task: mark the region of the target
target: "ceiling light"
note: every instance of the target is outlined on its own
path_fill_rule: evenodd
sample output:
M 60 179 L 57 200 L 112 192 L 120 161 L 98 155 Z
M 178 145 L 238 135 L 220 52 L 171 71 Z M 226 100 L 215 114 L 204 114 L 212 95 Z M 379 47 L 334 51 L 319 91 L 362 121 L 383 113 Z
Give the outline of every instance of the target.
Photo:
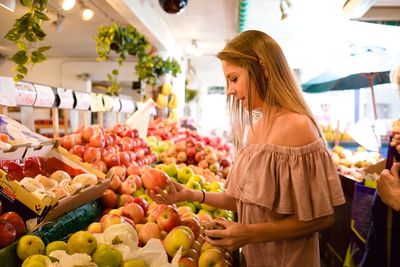
M 81 19 L 85 21 L 91 20 L 93 18 L 94 14 L 93 10 L 89 8 L 81 1 L 79 1 L 81 8 Z
M 16 0 L 0 0 L 0 6 L 1 6 L 8 10 L 12 12 L 14 12 L 16 4 Z
M 75 6 L 76 0 L 64 0 L 62 4 L 62 8 L 67 11 L 72 9 Z

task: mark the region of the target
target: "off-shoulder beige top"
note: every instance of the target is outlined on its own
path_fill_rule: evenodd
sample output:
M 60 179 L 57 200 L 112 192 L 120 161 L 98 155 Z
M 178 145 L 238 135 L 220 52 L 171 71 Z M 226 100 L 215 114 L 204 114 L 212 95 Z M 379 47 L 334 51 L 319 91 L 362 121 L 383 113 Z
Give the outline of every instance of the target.
M 286 147 L 270 144 L 248 144 L 240 150 L 226 182 L 226 193 L 236 198 L 239 223 L 247 224 L 262 223 L 281 220 L 290 215 L 296 214 L 300 220 L 308 221 L 320 217 L 333 214 L 335 206 L 343 204 L 345 200 L 339 179 L 333 162 L 323 140 L 321 138 L 309 144 L 299 147 Z M 319 253 L 318 233 L 313 233 L 304 237 L 295 239 L 246 245 L 243 249 L 247 266 L 296 267 L 303 266 L 307 267 L 320 266 Z

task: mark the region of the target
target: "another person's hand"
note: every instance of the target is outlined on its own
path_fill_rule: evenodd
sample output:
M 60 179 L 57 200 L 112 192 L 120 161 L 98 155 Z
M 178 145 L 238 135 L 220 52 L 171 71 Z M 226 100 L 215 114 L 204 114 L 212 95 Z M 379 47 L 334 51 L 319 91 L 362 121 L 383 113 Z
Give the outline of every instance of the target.
M 398 212 L 400 209 L 400 178 L 399 174 L 400 168 L 400 163 L 394 163 L 390 171 L 386 169 L 382 171 L 380 176 L 377 181 L 377 189 L 380 196 L 383 202 Z
M 399 151 L 400 153 L 400 130 L 396 130 L 398 131 L 392 131 L 391 136 L 392 134 L 392 139 L 390 143 L 390 146 L 395 147 L 397 151 Z
M 166 192 L 157 187 L 156 186 L 155 191 L 151 190 L 148 191 L 148 195 L 155 201 L 159 204 L 165 204 L 169 205 L 178 202 L 185 201 L 189 190 L 183 185 L 169 180 L 168 183 L 169 188 Z
M 217 230 L 205 230 L 204 232 L 206 236 L 205 239 L 206 241 L 215 247 L 220 247 L 226 249 L 230 251 L 237 249 L 247 244 L 249 239 L 248 232 L 246 229 L 246 225 L 222 219 L 215 219 L 214 221 L 225 229 Z

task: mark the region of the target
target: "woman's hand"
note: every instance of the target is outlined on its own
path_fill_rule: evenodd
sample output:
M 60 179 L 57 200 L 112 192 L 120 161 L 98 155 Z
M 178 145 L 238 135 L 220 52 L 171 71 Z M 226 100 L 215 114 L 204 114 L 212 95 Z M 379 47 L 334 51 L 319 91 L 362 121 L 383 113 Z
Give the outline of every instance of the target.
M 174 203 L 188 200 L 187 198 L 189 191 L 184 185 L 169 180 L 168 182 L 169 188 L 166 192 L 157 187 L 156 186 L 155 191 L 152 190 L 148 191 L 148 195 L 155 201 L 159 204 L 165 204 L 169 205 Z
M 398 131 L 392 131 L 392 139 L 390 143 L 390 146 L 395 147 L 397 151 L 399 151 L 400 153 L 400 130 L 396 130 Z
M 386 169 L 382 171 L 380 176 L 377 181 L 377 189 L 380 196 L 383 202 L 395 210 L 400 211 L 400 179 L 399 175 L 400 167 L 400 163 L 394 163 L 390 171 Z
M 215 219 L 214 221 L 225 229 L 219 230 L 205 230 L 205 236 L 206 234 L 205 240 L 212 245 L 216 247 L 220 247 L 226 249 L 230 251 L 240 248 L 248 243 L 249 237 L 246 225 L 222 219 Z

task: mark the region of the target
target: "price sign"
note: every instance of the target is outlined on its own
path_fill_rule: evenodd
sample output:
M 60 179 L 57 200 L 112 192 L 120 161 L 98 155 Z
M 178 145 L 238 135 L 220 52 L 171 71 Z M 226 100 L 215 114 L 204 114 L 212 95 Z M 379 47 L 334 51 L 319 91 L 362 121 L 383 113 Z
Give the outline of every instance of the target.
M 60 99 L 60 103 L 58 107 L 58 108 L 63 109 L 72 109 L 74 104 L 74 101 L 73 94 L 72 90 L 63 88 L 57 88 L 57 93 Z
M 135 105 L 133 101 L 129 99 L 120 99 L 121 103 L 121 108 L 120 112 L 125 113 L 133 113 L 135 110 Z
M 13 79 L 9 77 L 0 77 L 0 105 L 7 106 L 16 106 L 16 94 L 15 85 Z
M 25 82 L 17 82 L 15 83 L 16 93 L 16 104 L 20 106 L 31 106 L 35 103 L 36 95 L 36 91 L 33 85 L 33 84 Z
M 119 98 L 114 98 L 112 111 L 115 112 L 119 112 L 121 109 L 121 103 Z
M 91 105 L 90 105 L 92 113 L 93 112 L 100 112 L 105 111 L 102 94 L 91 93 Z
M 112 111 L 114 104 L 114 98 L 110 96 L 106 95 L 103 95 L 104 109 L 106 111 Z
M 34 86 L 36 90 L 36 94 L 37 94 L 35 103 L 34 104 L 35 107 L 44 107 L 48 108 L 52 107 L 55 101 L 55 95 L 51 87 L 42 85 L 35 84 Z
M 91 104 L 91 97 L 89 93 L 81 92 L 74 92 L 76 99 L 76 104 L 75 109 L 80 110 L 88 110 Z

